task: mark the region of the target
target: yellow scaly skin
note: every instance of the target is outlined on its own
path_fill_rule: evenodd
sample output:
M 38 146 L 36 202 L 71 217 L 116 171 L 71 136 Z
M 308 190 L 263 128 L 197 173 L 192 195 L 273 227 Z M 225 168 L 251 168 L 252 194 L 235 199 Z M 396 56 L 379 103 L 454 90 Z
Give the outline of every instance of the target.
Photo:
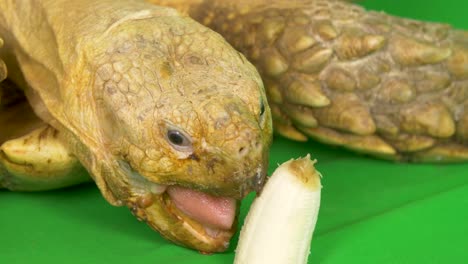
M 155 192 L 155 188 L 167 185 L 178 185 L 217 195 L 240 199 L 249 192 L 262 186 L 267 164 L 272 131 L 270 114 L 261 80 L 254 67 L 217 34 L 172 9 L 156 6 L 140 1 L 117 1 L 13 0 L 0 0 L 0 33 L 5 43 L 1 53 L 9 71 L 9 79 L 21 86 L 36 114 L 57 132 L 47 140 L 61 141 L 67 149 L 89 172 L 104 196 L 112 205 L 127 205 L 136 216 L 174 242 L 205 252 L 225 251 L 236 227 L 223 231 L 216 237 L 210 236 L 201 225 L 176 210 L 167 194 Z M 9 181 L 12 175 L 0 165 L 0 183 L 13 190 L 21 190 L 22 186 Z M 170 143 L 168 131 L 177 131 L 179 141 Z M 39 132 L 34 139 L 40 141 Z
M 150 2 L 179 8 L 197 20 L 218 32 L 252 61 L 262 75 L 273 115 L 275 132 L 295 140 L 306 141 L 308 136 L 329 144 L 342 146 L 360 152 L 392 160 L 435 162 L 459 162 L 468 160 L 468 61 L 468 33 L 452 29 L 449 25 L 430 23 L 390 16 L 380 12 L 369 12 L 352 3 L 336 0 L 298 0 L 294 1 L 276 0 L 233 1 L 211 0 L 150 0 Z

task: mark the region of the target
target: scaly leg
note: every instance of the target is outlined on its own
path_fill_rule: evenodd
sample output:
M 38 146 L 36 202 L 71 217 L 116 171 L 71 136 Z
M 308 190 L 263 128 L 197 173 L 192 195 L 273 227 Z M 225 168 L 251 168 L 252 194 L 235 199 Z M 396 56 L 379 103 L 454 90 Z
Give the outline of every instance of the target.
M 468 43 L 468 32 L 454 30 L 448 25 L 424 22 L 390 16 L 379 12 L 369 12 L 358 6 L 347 2 L 332 0 L 267 1 L 263 0 L 234 2 L 228 1 L 207 0 L 153 1 L 158 4 L 170 4 L 177 8 L 181 6 L 194 18 L 218 32 L 255 64 L 262 76 L 267 90 L 274 118 L 275 132 L 292 139 L 306 141 L 308 136 L 329 144 L 338 145 L 360 152 L 390 159 L 418 161 L 452 162 L 468 160 Z
M 62 144 L 58 136 L 59 132 L 53 128 L 43 123 L 33 112 L 20 89 L 10 80 L 4 80 L 7 76 L 7 70 L 4 62 L 0 58 L 0 158 L 0 188 L 6 188 L 11 190 L 30 191 L 48 190 L 77 184 L 90 179 L 86 171 L 77 160 L 67 150 Z M 0 37 L 0 48 L 4 42 Z
M 54 189 L 78 184 L 90 180 L 86 171 L 77 160 L 76 158 L 72 156 L 62 144 L 59 139 L 59 132 L 48 125 L 43 125 L 42 127 L 35 130 L 24 136 L 4 142 L 0 147 L 0 186 L 11 190 L 20 191 L 37 191 Z

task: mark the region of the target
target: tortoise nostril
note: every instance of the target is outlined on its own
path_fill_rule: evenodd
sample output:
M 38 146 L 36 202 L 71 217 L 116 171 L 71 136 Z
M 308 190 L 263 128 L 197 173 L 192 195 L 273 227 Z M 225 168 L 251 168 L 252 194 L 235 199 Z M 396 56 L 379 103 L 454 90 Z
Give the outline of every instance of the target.
M 261 148 L 261 144 L 260 141 L 256 141 L 255 144 L 255 149 L 257 149 Z
M 245 146 L 239 148 L 239 152 L 238 152 L 240 157 L 246 156 L 248 153 L 249 152 L 249 148 Z
M 238 150 L 239 157 L 243 157 L 247 156 L 250 151 L 254 151 L 256 152 L 261 149 L 262 149 L 262 145 L 260 141 L 256 140 L 258 141 L 251 142 L 240 147 Z

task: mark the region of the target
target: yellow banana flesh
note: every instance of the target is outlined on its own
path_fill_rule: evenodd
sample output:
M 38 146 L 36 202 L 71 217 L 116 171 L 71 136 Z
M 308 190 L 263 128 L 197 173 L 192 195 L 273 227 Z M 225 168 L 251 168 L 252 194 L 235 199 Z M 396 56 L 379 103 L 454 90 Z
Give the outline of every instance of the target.
M 310 156 L 303 158 L 286 162 L 278 167 L 267 182 L 259 197 L 253 202 L 241 232 L 235 256 L 234 264 L 260 264 L 264 263 L 281 264 L 287 263 L 294 264 L 307 263 L 312 236 L 316 223 L 320 206 L 321 186 L 320 182 L 321 174 L 313 168 L 315 162 L 310 160 Z

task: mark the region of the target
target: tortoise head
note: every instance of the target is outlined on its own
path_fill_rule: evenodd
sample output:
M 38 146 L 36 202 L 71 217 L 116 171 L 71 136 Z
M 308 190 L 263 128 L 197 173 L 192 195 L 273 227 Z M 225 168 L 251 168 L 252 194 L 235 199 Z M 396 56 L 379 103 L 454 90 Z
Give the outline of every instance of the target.
M 164 16 L 156 18 L 132 21 L 119 24 L 109 31 L 104 39 L 107 45 L 97 61 L 93 87 L 99 131 L 95 140 L 104 155 L 94 161 L 101 169 L 93 175 L 105 197 L 115 204 L 119 203 L 127 205 L 135 215 L 172 241 L 205 252 L 225 251 L 235 230 L 239 201 L 248 193 L 261 187 L 266 174 L 269 147 L 272 139 L 271 117 L 262 82 L 254 67 L 240 54 L 232 48 L 217 34 L 197 24 L 190 19 L 173 16 Z

